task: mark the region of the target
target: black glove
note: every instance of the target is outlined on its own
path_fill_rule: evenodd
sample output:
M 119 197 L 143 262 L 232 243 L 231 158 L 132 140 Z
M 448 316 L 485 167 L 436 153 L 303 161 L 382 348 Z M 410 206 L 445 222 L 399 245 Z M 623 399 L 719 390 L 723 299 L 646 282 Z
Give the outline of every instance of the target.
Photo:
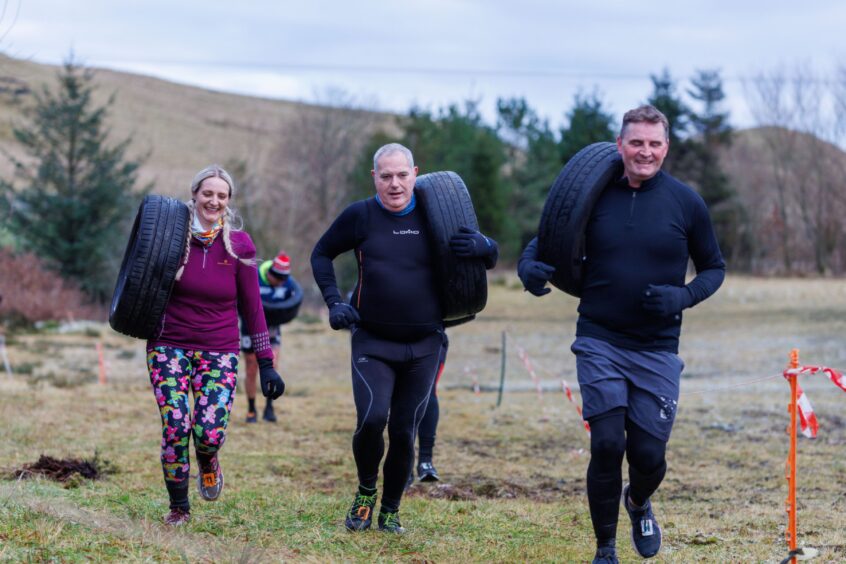
M 449 242 L 450 249 L 456 256 L 466 258 L 475 258 L 488 256 L 493 251 L 494 247 L 490 240 L 486 236 L 475 230 L 465 226 L 461 226 L 458 233 L 451 238 Z
M 518 269 L 518 275 L 522 282 L 526 290 L 536 296 L 542 296 L 549 293 L 551 289 L 544 286 L 550 280 L 555 271 L 554 267 L 543 262 L 535 260 L 525 259 L 520 261 Z
M 686 287 L 681 287 L 669 285 L 654 285 L 650 284 L 643 293 L 642 304 L 645 309 L 655 316 L 665 317 L 677 314 L 690 305 L 690 294 Z
M 273 366 L 273 359 L 265 358 L 261 358 L 257 361 L 259 368 L 259 374 L 262 393 L 266 398 L 272 399 L 276 399 L 284 394 L 285 385 L 281 377 Z
M 329 313 L 330 326 L 334 329 L 337 330 L 349 328 L 351 325 L 360 321 L 360 317 L 357 311 L 349 304 L 343 302 L 339 302 L 330 306 Z

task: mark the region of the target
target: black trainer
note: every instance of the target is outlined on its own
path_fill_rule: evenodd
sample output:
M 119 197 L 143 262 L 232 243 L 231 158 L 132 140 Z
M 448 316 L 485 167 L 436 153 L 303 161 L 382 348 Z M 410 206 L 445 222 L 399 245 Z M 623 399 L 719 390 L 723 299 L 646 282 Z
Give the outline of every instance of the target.
M 418 463 L 417 467 L 417 472 L 420 482 L 429 482 L 440 481 L 440 479 L 436 469 L 431 461 L 426 461 Z
M 378 517 L 378 530 L 398 534 L 402 534 L 406 532 L 406 529 L 401 525 L 398 512 L 390 512 L 382 510 Z
M 615 546 L 613 545 L 607 545 L 605 546 L 601 546 L 597 548 L 595 555 L 592 561 L 592 564 L 619 564 L 619 560 L 617 556 Z
M 371 495 L 364 495 L 359 492 L 355 497 L 352 505 L 346 516 L 345 523 L 346 528 L 351 531 L 363 531 L 371 527 L 372 521 L 372 515 L 375 505 L 377 496 L 375 493 Z
M 649 499 L 641 508 L 631 508 L 629 501 L 630 484 L 627 484 L 623 490 L 622 501 L 632 523 L 632 532 L 631 536 L 633 548 L 642 558 L 651 558 L 659 552 L 662 540 L 661 530 L 654 516 Z
M 263 417 L 264 421 L 271 422 L 277 422 L 277 420 L 272 403 L 269 400 L 266 405 L 263 413 Z

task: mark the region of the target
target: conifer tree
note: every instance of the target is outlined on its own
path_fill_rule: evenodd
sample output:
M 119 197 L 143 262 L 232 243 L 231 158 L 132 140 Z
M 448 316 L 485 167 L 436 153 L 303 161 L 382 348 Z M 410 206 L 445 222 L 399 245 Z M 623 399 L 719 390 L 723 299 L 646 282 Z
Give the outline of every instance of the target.
M 35 105 L 25 112 L 28 123 L 13 129 L 14 137 L 22 146 L 27 156 L 21 159 L 13 158 L 14 172 L 12 179 L 0 181 L 9 228 L 24 249 L 34 252 L 55 269 L 57 275 L 75 280 L 92 299 L 103 302 L 110 296 L 133 215 L 141 197 L 150 187 L 134 192 L 140 162 L 126 159 L 126 152 L 132 137 L 115 144 L 107 143 L 106 117 L 115 97 L 102 106 L 96 107 L 92 98 L 94 88 L 93 73 L 69 58 L 58 73 L 58 85 L 53 90 L 46 86 L 35 97 Z

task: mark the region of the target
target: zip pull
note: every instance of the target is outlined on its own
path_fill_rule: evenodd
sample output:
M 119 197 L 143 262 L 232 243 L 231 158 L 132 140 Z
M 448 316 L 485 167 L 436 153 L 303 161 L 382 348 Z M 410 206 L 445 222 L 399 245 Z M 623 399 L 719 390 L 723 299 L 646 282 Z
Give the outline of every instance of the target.
M 632 198 L 630 206 L 630 212 L 629 219 L 627 223 L 627 225 L 632 225 L 633 223 L 633 219 L 635 204 L 635 200 L 637 195 L 637 191 L 632 191 Z
M 204 245 L 203 250 L 203 258 L 202 269 L 205 269 L 206 259 L 206 258 L 208 250 Z

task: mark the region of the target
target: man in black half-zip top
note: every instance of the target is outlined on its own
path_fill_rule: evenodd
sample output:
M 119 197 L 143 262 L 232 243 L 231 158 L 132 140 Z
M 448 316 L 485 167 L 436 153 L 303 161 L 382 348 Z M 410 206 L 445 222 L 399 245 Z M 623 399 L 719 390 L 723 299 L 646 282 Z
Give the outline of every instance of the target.
M 695 191 L 660 169 L 670 147 L 668 118 L 649 104 L 629 111 L 624 116 L 617 143 L 625 175 L 605 188 L 592 210 L 586 229 L 586 249 L 576 337 L 571 349 L 576 356 L 577 372 L 583 404 L 583 413 L 591 428 L 591 457 L 587 473 L 587 494 L 597 545 L 594 564 L 618 563 L 615 544 L 620 499 L 632 523 L 632 543 L 637 553 L 646 559 L 658 554 L 663 536 L 649 501 L 666 473 L 665 451 L 675 417 L 683 362 L 677 354 L 683 309 L 690 308 L 712 295 L 724 281 L 725 266 L 705 203 Z M 518 272 L 526 289 L 538 297 L 551 291 L 544 287 L 555 268 L 537 260 L 537 238 L 531 241 L 519 260 Z M 629 464 L 629 484 L 622 486 L 622 462 L 624 454 Z M 697 275 L 685 285 L 688 261 L 692 259 Z

